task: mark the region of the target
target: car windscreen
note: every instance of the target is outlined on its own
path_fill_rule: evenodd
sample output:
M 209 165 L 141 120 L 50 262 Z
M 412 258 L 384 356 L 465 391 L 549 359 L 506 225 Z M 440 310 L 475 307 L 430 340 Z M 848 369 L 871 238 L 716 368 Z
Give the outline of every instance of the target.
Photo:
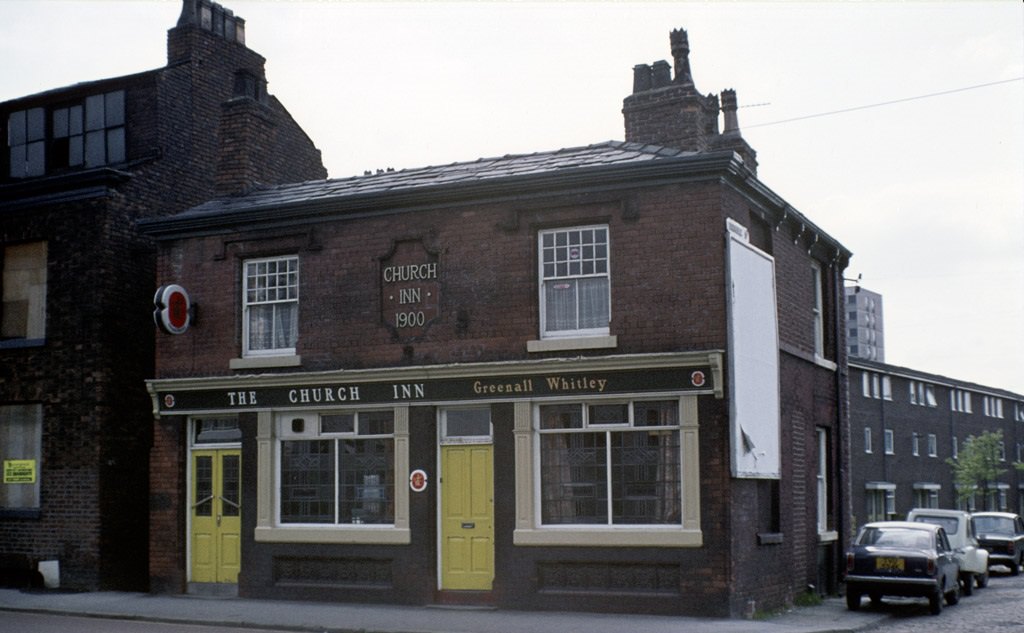
M 994 533 L 1005 534 L 1013 534 L 1013 523 L 1011 519 L 1002 517 L 973 517 L 973 521 L 976 534 Z
M 914 520 L 919 522 L 937 525 L 943 527 L 947 534 L 954 535 L 958 532 L 959 519 L 955 517 L 926 516 L 916 516 Z
M 932 544 L 931 534 L 927 531 L 904 528 L 866 528 L 862 533 L 858 541 L 858 545 L 868 545 L 916 549 L 930 549 Z

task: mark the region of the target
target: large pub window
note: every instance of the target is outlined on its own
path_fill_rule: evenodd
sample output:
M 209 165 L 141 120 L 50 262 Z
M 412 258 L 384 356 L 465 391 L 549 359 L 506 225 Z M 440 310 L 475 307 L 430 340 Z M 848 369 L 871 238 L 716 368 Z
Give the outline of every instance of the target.
M 681 490 L 679 404 L 674 400 L 658 401 L 602 402 L 540 405 L 539 420 L 541 523 L 545 525 L 679 525 L 681 521 Z

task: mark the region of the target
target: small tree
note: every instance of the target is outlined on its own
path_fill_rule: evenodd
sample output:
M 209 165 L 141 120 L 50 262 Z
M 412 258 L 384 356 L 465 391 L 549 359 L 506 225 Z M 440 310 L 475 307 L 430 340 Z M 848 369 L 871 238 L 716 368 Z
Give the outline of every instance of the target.
M 991 505 L 992 493 L 997 489 L 995 485 L 1001 476 L 1008 471 L 1003 466 L 1005 460 L 1002 430 L 993 432 L 986 431 L 977 436 L 969 436 L 959 452 L 957 459 L 947 459 L 947 463 L 952 467 L 955 481 L 958 487 L 957 494 L 960 500 L 968 499 L 978 491 L 983 491 L 985 505 Z

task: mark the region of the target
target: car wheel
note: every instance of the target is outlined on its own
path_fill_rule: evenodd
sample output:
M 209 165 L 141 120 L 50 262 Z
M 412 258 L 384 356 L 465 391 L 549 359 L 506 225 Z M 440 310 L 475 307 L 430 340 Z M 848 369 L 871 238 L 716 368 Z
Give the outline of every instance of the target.
M 1016 576 L 1020 574 L 1020 566 L 1021 560 L 1015 560 L 1010 566 L 1010 572 L 1012 576 Z
M 961 577 L 961 588 L 963 595 L 967 596 L 971 596 L 973 594 L 974 582 L 974 575 L 970 573 L 964 573 Z
M 875 592 L 873 593 L 869 593 L 869 597 L 872 607 L 876 608 L 881 605 L 882 594 Z
M 937 615 L 941 613 L 943 608 L 943 593 L 937 588 L 929 597 L 930 614 Z
M 848 590 L 846 594 L 846 601 L 848 609 L 854 611 L 859 610 L 861 601 L 861 594 L 857 592 Z
M 945 593 L 945 600 L 948 605 L 952 606 L 957 604 L 960 600 L 961 590 L 959 581 L 954 583 L 954 588 L 949 592 Z
M 975 576 L 976 583 L 978 588 L 984 588 L 987 586 L 989 579 L 989 573 L 987 568 L 984 573 Z

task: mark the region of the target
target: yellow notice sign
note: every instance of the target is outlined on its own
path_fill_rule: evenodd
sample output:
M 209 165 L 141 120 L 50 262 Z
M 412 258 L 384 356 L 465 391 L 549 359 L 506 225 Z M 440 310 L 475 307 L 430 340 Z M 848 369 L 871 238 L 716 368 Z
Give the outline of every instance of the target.
M 3 465 L 3 484 L 30 484 L 36 482 L 36 460 L 4 460 Z

